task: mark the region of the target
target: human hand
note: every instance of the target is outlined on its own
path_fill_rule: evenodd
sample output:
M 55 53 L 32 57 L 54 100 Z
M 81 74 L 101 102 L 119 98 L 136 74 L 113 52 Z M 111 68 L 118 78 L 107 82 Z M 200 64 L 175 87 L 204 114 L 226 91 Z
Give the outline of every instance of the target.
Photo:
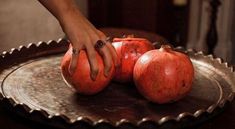
M 96 29 L 78 10 L 73 10 L 73 12 L 68 13 L 63 19 L 61 23 L 63 30 L 66 34 L 72 45 L 73 49 L 72 59 L 71 60 L 69 70 L 71 75 L 75 71 L 79 52 L 80 50 L 85 49 L 87 53 L 90 66 L 91 70 L 91 74 L 90 74 L 92 79 L 95 80 L 99 70 L 98 67 L 98 62 L 95 55 L 97 50 L 99 53 L 103 58 L 105 68 L 104 73 L 105 76 L 108 76 L 112 66 L 113 61 L 116 67 L 120 64 L 119 63 L 115 49 L 112 46 L 106 39 L 107 38 L 104 33 Z M 105 43 L 105 44 L 99 48 L 95 49 L 96 42 L 97 43 L 101 41 Z
M 79 53 L 80 50 L 85 49 L 87 53 L 90 66 L 91 70 L 90 74 L 92 79 L 95 80 L 99 70 L 98 67 L 98 63 L 95 55 L 96 53 L 95 44 L 96 46 L 97 41 L 103 41 L 105 44 L 98 48 L 97 50 L 102 57 L 103 59 L 105 68 L 104 73 L 105 76 L 108 76 L 110 70 L 113 62 L 114 62 L 115 66 L 118 66 L 120 61 L 118 61 L 117 55 L 115 50 L 111 44 L 106 42 L 106 36 L 100 31 L 95 28 L 80 12 L 74 0 L 39 0 L 57 19 L 59 22 L 63 30 L 66 34 L 72 45 L 73 49 L 72 59 L 71 60 L 69 70 L 71 75 L 75 71 L 77 62 L 77 57 Z

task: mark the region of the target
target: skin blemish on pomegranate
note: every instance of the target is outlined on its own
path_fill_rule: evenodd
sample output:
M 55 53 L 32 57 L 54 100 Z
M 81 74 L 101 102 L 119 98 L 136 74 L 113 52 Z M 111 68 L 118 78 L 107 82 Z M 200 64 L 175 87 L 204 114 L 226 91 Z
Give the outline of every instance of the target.
M 124 83 L 133 81 L 133 69 L 135 64 L 139 57 L 145 53 L 146 52 L 154 49 L 154 47 L 151 42 L 146 39 L 142 38 L 136 38 L 132 36 L 134 35 L 129 36 L 127 35 L 126 37 L 122 38 L 114 38 L 112 43 L 117 53 L 119 59 L 121 59 L 121 65 L 122 67 L 115 70 L 116 71 L 115 73 L 114 80 L 117 82 Z
M 194 71 L 192 63 L 188 56 L 183 53 L 177 52 L 173 50 L 167 46 L 163 46 L 159 49 L 149 51 L 143 54 L 137 61 L 134 67 L 133 76 L 134 81 L 136 86 L 138 90 L 144 97 L 150 101 L 161 104 L 165 103 L 169 103 L 172 101 L 176 101 L 182 98 L 188 94 L 192 88 L 192 81 L 194 77 Z M 163 92 L 158 92 L 160 88 Z M 187 76 L 185 75 L 185 71 L 187 71 Z M 147 75 L 149 77 L 142 78 Z

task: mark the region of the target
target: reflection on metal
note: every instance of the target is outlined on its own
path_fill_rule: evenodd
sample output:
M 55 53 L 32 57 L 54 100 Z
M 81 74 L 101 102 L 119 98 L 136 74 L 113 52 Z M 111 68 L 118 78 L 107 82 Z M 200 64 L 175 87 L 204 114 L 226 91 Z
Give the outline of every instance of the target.
M 201 52 L 196 52 L 192 50 L 184 50 L 181 46 L 174 49 L 188 54 L 193 63 L 195 70 L 195 78 L 192 91 L 188 96 L 181 100 L 172 104 L 162 105 L 154 104 L 147 101 L 137 92 L 133 85 L 125 85 L 112 82 L 103 92 L 94 96 L 85 96 L 76 94 L 73 90 L 64 83 L 60 73 L 60 60 L 63 54 L 68 49 L 68 44 L 66 40 L 59 40 L 58 42 L 52 41 L 48 43 L 42 42 L 38 44 L 30 44 L 28 47 L 22 46 L 18 49 L 12 49 L 12 51 L 1 54 L 0 59 L 0 81 L 1 85 L 0 92 L 0 99 L 3 104 L 22 115 L 35 121 L 40 122 L 57 127 L 66 128 L 73 126 L 78 127 L 103 127 L 118 128 L 125 124 L 127 126 L 131 128 L 137 126 L 143 128 L 147 126 L 161 127 L 163 125 L 169 124 L 169 127 L 176 125 L 170 122 L 187 126 L 188 121 L 191 125 L 207 120 L 212 117 L 223 109 L 226 103 L 232 101 L 234 96 L 233 92 L 235 84 L 235 74 L 232 67 L 225 63 L 220 58 L 215 58 L 211 55 L 206 56 Z

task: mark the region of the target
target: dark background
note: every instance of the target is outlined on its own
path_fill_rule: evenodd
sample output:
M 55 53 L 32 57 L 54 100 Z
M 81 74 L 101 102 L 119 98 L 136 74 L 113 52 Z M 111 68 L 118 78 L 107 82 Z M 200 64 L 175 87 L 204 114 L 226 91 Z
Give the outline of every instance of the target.
M 81 4 L 84 13 L 96 27 L 100 28 L 103 27 L 111 27 L 135 29 L 153 32 L 166 38 L 169 42 L 175 46 L 182 45 L 180 46 L 185 46 L 187 41 L 188 13 L 189 3 L 180 6 L 173 4 L 172 0 L 88 0 L 87 8 L 83 6 L 87 4 Z M 26 45 L 31 42 L 37 42 L 41 40 L 46 41 L 54 38 L 55 40 L 64 35 L 60 28 L 58 23 L 54 17 L 36 1 L 28 0 L 0 0 L 0 51 L 9 50 L 13 47 L 17 47 L 20 45 Z M 0 129 L 38 129 L 45 128 L 50 129 L 50 127 L 40 125 L 40 124 L 31 122 L 18 116 L 11 112 L 6 111 L 0 104 Z M 198 129 L 235 129 L 235 120 L 234 122 L 235 110 L 235 103 L 230 104 L 223 113 L 211 120 L 198 127 Z M 231 40 L 235 43 L 235 35 Z M 233 34 L 235 34 L 235 29 L 233 29 Z M 85 0 L 77 0 L 81 2 Z M 232 28 L 235 28 L 234 24 Z
M 89 18 L 92 23 L 97 27 L 109 27 L 126 28 L 143 30 L 153 32 L 158 34 L 164 37 L 169 40 L 169 42 L 176 46 L 185 46 L 187 39 L 188 14 L 189 2 L 182 5 L 178 5 L 174 4 L 171 0 L 143 0 L 139 1 L 133 0 L 90 0 L 88 6 L 89 13 Z

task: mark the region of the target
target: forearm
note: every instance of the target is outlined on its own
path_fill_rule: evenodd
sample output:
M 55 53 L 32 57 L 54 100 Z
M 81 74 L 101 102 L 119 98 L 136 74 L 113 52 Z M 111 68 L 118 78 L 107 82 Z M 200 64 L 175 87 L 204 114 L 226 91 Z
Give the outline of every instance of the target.
M 96 51 L 94 47 L 97 42 L 97 41 L 101 40 L 105 41 L 106 36 L 101 32 L 98 31 L 82 14 L 79 10 L 74 0 L 39 0 L 43 6 L 47 8 L 57 19 L 60 23 L 61 27 L 68 37 L 69 40 L 74 50 L 79 51 L 83 49 L 85 49 L 87 53 L 90 66 L 92 80 L 96 80 L 95 79 L 98 74 L 99 69 L 97 60 L 96 59 Z M 114 60 L 117 60 L 116 52 L 115 49 L 110 45 L 112 44 L 107 44 L 107 47 L 106 45 L 101 49 L 99 51 L 103 56 L 105 69 L 104 71 L 105 77 L 109 72 L 112 66 L 112 58 L 115 58 Z M 69 69 L 70 73 L 72 73 L 76 70 L 77 60 L 77 54 L 72 54 Z M 117 61 L 115 61 L 115 65 L 117 66 Z M 112 53 L 112 57 L 111 56 Z

